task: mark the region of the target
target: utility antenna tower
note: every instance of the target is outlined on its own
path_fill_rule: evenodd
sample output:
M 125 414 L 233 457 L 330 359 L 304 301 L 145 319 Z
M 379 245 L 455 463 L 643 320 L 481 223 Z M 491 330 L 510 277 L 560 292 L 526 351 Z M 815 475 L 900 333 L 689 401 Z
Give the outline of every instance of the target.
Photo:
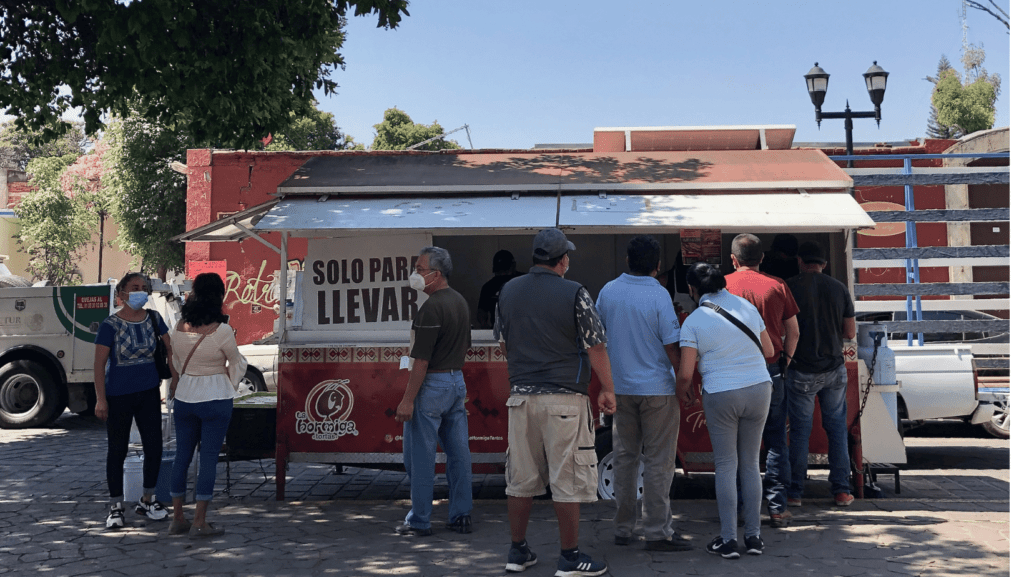
M 968 8 L 966 0 L 962 0 L 961 14 L 962 32 L 962 45 L 961 49 L 962 55 L 966 54 L 970 47 L 968 41 L 968 35 L 967 12 Z

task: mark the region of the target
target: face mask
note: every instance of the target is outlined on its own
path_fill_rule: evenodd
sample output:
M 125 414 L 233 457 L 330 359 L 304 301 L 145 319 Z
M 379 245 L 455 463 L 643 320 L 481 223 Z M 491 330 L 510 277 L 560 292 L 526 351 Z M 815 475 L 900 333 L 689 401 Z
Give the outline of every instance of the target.
M 148 294 L 144 291 L 135 291 L 129 293 L 129 297 L 127 303 L 129 307 L 135 310 L 141 310 L 148 300 Z
M 415 290 L 419 291 L 423 291 L 426 286 L 424 277 L 417 272 L 414 272 L 409 275 L 409 286 Z

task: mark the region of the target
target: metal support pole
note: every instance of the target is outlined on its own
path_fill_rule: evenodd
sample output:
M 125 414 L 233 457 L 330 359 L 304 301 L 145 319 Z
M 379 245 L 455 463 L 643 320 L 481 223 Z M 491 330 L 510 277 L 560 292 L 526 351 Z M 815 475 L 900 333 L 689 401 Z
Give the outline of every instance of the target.
M 848 156 L 853 156 L 853 119 L 852 112 L 847 101 L 845 112 L 845 125 L 846 147 L 846 152 Z M 847 164 L 848 164 L 847 168 L 853 168 L 854 164 L 853 160 L 848 160 Z
M 920 294 L 914 297 L 908 294 L 906 304 L 907 320 L 922 320 L 922 306 Z M 906 259 L 906 283 L 920 284 L 919 259 Z M 906 222 L 906 248 L 918 248 L 918 241 L 916 231 L 916 222 Z M 913 186 L 905 184 L 905 206 L 907 211 L 915 210 Z M 911 159 L 906 158 L 901 172 L 908 175 L 912 173 Z M 913 345 L 914 333 L 907 333 L 907 345 Z M 916 333 L 918 345 L 923 345 L 923 333 Z
M 283 231 L 281 235 L 280 263 L 279 276 L 280 289 L 279 300 L 279 308 L 278 345 L 284 344 L 285 336 L 287 320 L 287 294 L 288 252 L 287 248 L 288 242 L 288 233 Z

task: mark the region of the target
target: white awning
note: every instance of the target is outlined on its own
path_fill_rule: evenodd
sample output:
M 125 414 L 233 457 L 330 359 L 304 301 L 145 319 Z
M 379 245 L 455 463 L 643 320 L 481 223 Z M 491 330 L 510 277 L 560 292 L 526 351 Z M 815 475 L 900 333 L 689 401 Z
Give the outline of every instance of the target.
M 848 193 L 817 193 L 811 194 L 794 192 L 762 194 L 640 195 L 571 195 L 562 197 L 558 226 L 574 228 L 580 232 L 604 232 L 625 227 L 646 229 L 650 232 L 672 232 L 682 228 L 697 228 L 720 229 L 725 232 L 836 232 L 847 229 L 871 228 L 875 223 Z
M 681 228 L 711 228 L 729 232 L 830 232 L 871 227 L 875 224 L 848 193 L 819 193 L 793 193 L 698 195 L 586 195 L 499 197 L 383 198 L 286 197 L 231 215 L 178 236 L 173 240 L 197 242 L 236 241 L 253 238 L 267 244 L 258 234 L 287 231 L 291 237 L 338 237 L 369 233 L 421 231 L 442 235 L 497 234 L 522 234 L 556 226 L 592 233 L 616 233 L 631 229 L 654 233 L 672 233 Z
M 557 198 L 553 196 L 540 197 L 526 196 L 514 199 L 510 196 L 495 197 L 387 198 L 327 198 L 322 201 L 314 197 L 285 198 L 257 222 L 253 229 L 255 233 L 287 231 L 293 236 L 321 237 L 330 236 L 348 236 L 354 233 L 391 230 L 414 231 L 427 231 L 436 234 L 467 234 L 483 232 L 500 233 L 520 233 L 556 226 Z

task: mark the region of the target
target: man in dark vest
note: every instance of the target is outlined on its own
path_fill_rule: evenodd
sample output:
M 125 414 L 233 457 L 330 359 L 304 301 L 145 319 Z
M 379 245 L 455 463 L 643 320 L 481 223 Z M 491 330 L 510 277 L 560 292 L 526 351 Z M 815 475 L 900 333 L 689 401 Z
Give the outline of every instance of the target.
M 606 573 L 606 565 L 578 551 L 580 503 L 596 501 L 597 475 L 593 417 L 588 394 L 592 366 L 602 384 L 597 403 L 602 413 L 615 413 L 615 394 L 607 351 L 605 330 L 588 292 L 580 284 L 563 278 L 569 267 L 569 251 L 576 248 L 559 229 L 540 230 L 533 242 L 533 267 L 524 275 L 509 281 L 500 292 L 493 333 L 507 359 L 511 392 L 508 402 L 509 446 L 506 468 L 506 491 L 512 544 L 505 571 L 519 572 L 537 563 L 537 556 L 527 547 L 526 534 L 533 498 L 545 494 L 549 484 L 559 525 L 561 552 L 556 575 L 592 576 Z

